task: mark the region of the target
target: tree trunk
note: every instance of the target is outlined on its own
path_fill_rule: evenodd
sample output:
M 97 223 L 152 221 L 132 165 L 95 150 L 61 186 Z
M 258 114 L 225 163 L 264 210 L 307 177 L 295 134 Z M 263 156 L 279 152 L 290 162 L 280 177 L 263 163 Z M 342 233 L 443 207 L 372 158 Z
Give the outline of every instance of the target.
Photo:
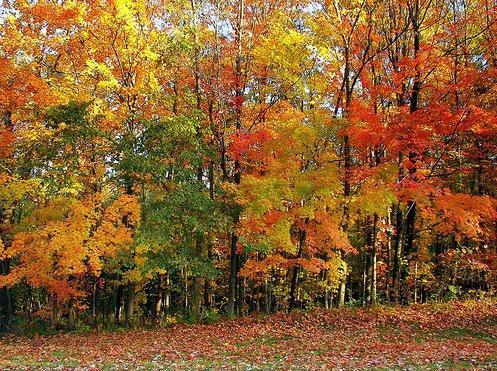
M 10 289 L 7 285 L 4 287 L 0 287 L 0 332 L 8 330 L 12 322 L 14 314 L 13 309 L 12 299 Z M 6 130 L 13 132 L 12 112 L 9 110 L 2 114 L 0 123 L 4 125 Z M 0 261 L 0 275 L 5 275 L 9 274 L 10 270 L 10 259 L 6 258 L 6 259 Z M 0 219 L 0 224 L 4 221 Z
M 234 316 L 235 312 L 235 301 L 237 282 L 237 245 L 238 237 L 234 231 L 231 235 L 230 256 L 230 273 L 229 277 L 228 298 L 228 306 L 227 315 L 230 317 Z M 237 220 L 237 218 L 234 218 L 234 221 Z
M 406 218 L 406 230 L 404 252 L 404 256 L 406 257 L 410 254 L 412 250 L 415 232 L 416 202 L 413 200 L 408 203 L 408 208 Z M 415 0 L 410 13 L 410 18 L 414 40 L 413 41 L 413 57 L 416 59 L 419 53 L 421 36 L 420 31 L 420 7 L 419 0 Z M 410 113 L 412 114 L 418 110 L 422 82 L 421 73 L 418 65 L 415 66 L 416 72 L 410 99 Z M 414 152 L 409 152 L 409 159 L 410 163 L 409 174 L 412 176 L 416 171 L 416 158 L 417 154 Z M 407 303 L 407 293 L 403 293 L 403 301 Z M 403 282 L 407 275 L 407 272 L 403 270 Z
M 71 298 L 68 303 L 68 325 L 69 329 L 73 329 L 74 328 L 75 320 L 74 300 L 73 298 L 72 298 Z
M 204 287 L 204 305 L 206 309 L 210 310 L 212 307 L 211 293 L 209 292 L 211 291 L 210 280 L 206 279 L 205 278 Z
M 200 277 L 196 276 L 193 277 L 192 292 L 192 313 L 194 321 L 198 321 L 200 319 L 201 309 L 201 288 Z
M 295 264 L 293 268 L 290 291 L 289 307 L 289 311 L 293 311 L 296 301 L 296 296 L 298 281 L 298 277 L 300 270 L 300 264 Z M 305 231 L 299 231 L 299 244 L 297 257 L 299 260 L 302 256 L 304 243 L 306 234 Z
M 156 324 L 160 323 L 161 314 L 162 310 L 163 302 L 163 296 L 164 274 L 159 274 L 157 280 L 157 286 L 155 295 L 155 299 L 153 311 L 153 317 L 152 319 L 154 324 Z
M 344 138 L 344 196 L 345 202 L 343 215 L 342 228 L 343 233 L 348 234 L 349 214 L 348 204 L 348 199 L 350 195 L 350 184 L 349 173 L 351 164 L 350 147 L 349 138 L 347 134 Z M 345 304 L 346 289 L 347 273 L 347 265 L 345 261 L 345 255 L 342 250 L 340 253 L 344 266 L 340 282 L 339 291 L 339 297 L 338 306 L 341 307 Z M 347 93 L 347 103 L 349 98 Z
M 95 278 L 94 285 L 93 283 L 92 298 L 91 310 L 92 312 L 92 326 L 95 330 L 96 329 L 97 325 L 97 306 L 98 282 L 98 278 Z
M 415 233 L 415 229 L 414 227 L 415 223 L 416 207 L 416 203 L 413 201 L 409 203 L 406 218 L 406 233 L 405 240 L 404 255 L 406 256 L 412 252 L 413 244 Z
M 340 307 L 344 306 L 345 303 L 346 289 L 347 273 L 348 275 L 347 268 L 347 264 L 344 260 L 343 263 L 344 264 L 339 288 L 339 296 L 337 305 Z
M 242 58 L 243 60 L 242 49 L 242 40 L 243 30 L 242 30 L 244 15 L 244 0 L 238 0 L 238 14 L 236 34 L 237 56 L 236 55 L 235 68 L 236 83 L 235 90 L 235 107 L 236 135 L 240 135 L 242 127 L 243 90 Z M 233 316 L 235 313 L 235 298 L 237 291 L 237 284 L 238 266 L 237 249 L 238 237 L 235 229 L 232 233 L 230 255 L 230 273 L 228 295 L 228 316 Z M 239 159 L 235 159 L 234 172 L 234 183 L 239 186 L 241 178 L 241 163 Z M 235 204 L 235 209 L 233 214 L 233 225 L 236 229 L 240 215 L 239 206 Z M 238 308 L 242 303 L 238 303 Z
M 135 286 L 133 283 L 129 283 L 127 286 L 126 304 L 125 307 L 125 323 L 126 327 L 131 327 L 132 322 L 134 313 L 134 308 L 135 290 Z
M 370 247 L 371 247 L 368 243 L 368 250 L 366 256 L 366 295 L 365 304 L 368 305 L 371 303 L 372 281 L 372 263 Z
M 361 287 L 362 291 L 361 294 L 361 298 L 362 306 L 365 306 L 367 303 L 368 289 L 369 291 L 368 284 L 368 261 L 369 257 L 366 246 L 361 253 L 362 257 L 362 278 Z
M 395 295 L 395 299 L 398 303 L 400 296 L 400 267 L 401 251 L 402 231 L 402 227 L 403 213 L 400 207 L 400 204 L 398 204 L 396 214 L 396 223 L 394 245 L 394 256 L 392 276 L 392 285 L 394 289 Z
M 185 312 L 187 312 L 189 307 L 189 300 L 188 296 L 189 296 L 188 276 L 188 271 L 185 269 L 183 269 L 182 272 L 182 277 L 184 285 L 184 298 L 183 307 Z
M 0 332 L 8 330 L 12 322 L 13 318 L 13 309 L 11 296 L 9 287 L 5 286 L 0 288 Z M 7 275 L 10 270 L 10 259 L 6 259 L 0 262 L 0 275 Z
M 201 109 L 201 88 L 200 84 L 201 82 L 200 59 L 199 61 L 200 55 L 198 35 L 197 24 L 197 6 L 195 0 L 191 0 L 191 7 L 193 15 L 194 47 L 194 68 L 195 90 L 197 115 L 200 115 Z M 199 320 L 201 312 L 202 299 L 201 292 L 201 278 L 198 274 L 198 272 L 193 272 L 192 297 L 192 313 L 195 321 Z M 203 256 L 204 252 L 202 246 L 202 236 L 197 235 L 196 240 L 196 253 L 199 258 Z M 197 169 L 197 182 L 203 187 L 203 165 L 201 161 Z M 202 135 L 200 123 L 198 123 L 197 130 L 197 137 L 200 143 L 202 140 Z
M 168 313 L 169 311 L 171 300 L 170 278 L 170 277 L 169 273 L 166 273 L 165 278 L 165 283 L 162 289 L 163 312 Z
M 210 291 L 211 287 L 209 278 L 206 277 L 204 285 L 204 305 L 207 309 L 211 309 L 212 305 L 212 300 Z M 214 161 L 211 160 L 209 164 L 208 179 L 209 177 L 209 196 L 211 200 L 214 200 Z M 210 242 L 207 247 L 207 255 L 210 262 L 213 258 L 212 255 L 212 245 Z
M 390 207 L 388 208 L 387 217 L 387 250 L 386 259 L 387 259 L 386 263 L 387 267 L 386 266 L 385 285 L 385 290 L 386 302 L 389 303 L 390 301 L 390 279 L 389 272 L 391 271 L 392 249 L 393 238 L 391 230 L 392 228 L 392 208 Z
M 202 298 L 201 287 L 201 282 L 202 278 L 198 274 L 196 271 L 193 275 L 192 290 L 192 313 L 194 321 L 198 321 L 200 319 L 201 311 Z M 202 240 L 201 236 L 197 236 L 196 241 L 196 253 L 199 258 L 203 255 L 202 247 Z
M 52 308 L 51 315 L 51 327 L 52 329 L 56 329 L 58 322 L 58 302 L 56 297 L 54 296 L 56 295 L 50 295 L 51 299 L 51 304 Z
M 270 279 L 265 285 L 265 298 L 264 296 L 265 303 L 264 305 L 266 314 L 270 314 L 271 310 L 271 300 L 272 302 L 271 293 L 271 284 Z
M 371 279 L 371 300 L 370 304 L 375 305 L 377 301 L 377 233 L 378 215 L 374 213 L 373 224 L 373 229 L 371 259 L 371 268 L 372 272 Z
M 243 308 L 245 301 L 245 284 L 246 282 L 245 277 L 241 277 L 237 276 L 237 285 L 238 291 L 236 297 L 237 297 L 236 304 L 237 314 L 241 316 L 243 313 Z M 237 272 L 241 271 L 240 270 L 243 265 L 244 260 L 243 258 L 243 254 L 238 253 L 237 256 Z
M 123 286 L 119 284 L 117 288 L 115 306 L 115 323 L 118 327 L 120 324 L 121 316 L 121 312 L 122 300 L 124 292 L 124 288 Z

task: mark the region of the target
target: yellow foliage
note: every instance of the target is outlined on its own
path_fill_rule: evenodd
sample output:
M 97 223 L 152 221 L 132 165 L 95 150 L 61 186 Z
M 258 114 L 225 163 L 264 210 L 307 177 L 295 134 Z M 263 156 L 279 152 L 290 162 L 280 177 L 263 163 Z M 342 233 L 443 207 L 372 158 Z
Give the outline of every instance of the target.
M 19 262 L 2 281 L 11 285 L 24 278 L 32 287 L 44 287 L 53 292 L 60 301 L 79 295 L 78 280 L 88 276 L 99 276 L 105 258 L 113 257 L 120 249 L 128 249 L 133 241 L 133 231 L 140 223 L 140 208 L 136 196 L 122 195 L 105 208 L 105 199 L 97 195 L 84 200 L 80 200 L 67 196 L 54 199 L 45 206 L 35 210 L 20 226 L 22 230 L 15 234 L 11 246 L 1 251 L 3 256 L 17 257 Z

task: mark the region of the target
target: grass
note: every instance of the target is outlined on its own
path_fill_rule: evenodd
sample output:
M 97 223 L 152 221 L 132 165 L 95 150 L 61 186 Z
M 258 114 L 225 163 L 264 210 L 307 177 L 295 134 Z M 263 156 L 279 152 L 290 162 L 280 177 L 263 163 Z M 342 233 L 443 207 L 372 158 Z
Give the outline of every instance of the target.
M 295 313 L 291 315 L 278 314 L 263 318 L 259 317 L 224 320 L 218 323 L 194 325 L 180 324 L 164 330 L 132 330 L 125 332 L 94 332 L 83 334 L 59 334 L 54 336 L 6 337 L 0 340 L 0 368 L 97 368 L 106 370 L 123 369 L 218 369 L 225 368 L 255 370 L 264 369 L 306 369 L 310 368 L 428 370 L 451 369 L 497 369 L 497 304 L 489 302 L 476 303 L 472 302 L 437 305 L 392 308 L 323 310 Z

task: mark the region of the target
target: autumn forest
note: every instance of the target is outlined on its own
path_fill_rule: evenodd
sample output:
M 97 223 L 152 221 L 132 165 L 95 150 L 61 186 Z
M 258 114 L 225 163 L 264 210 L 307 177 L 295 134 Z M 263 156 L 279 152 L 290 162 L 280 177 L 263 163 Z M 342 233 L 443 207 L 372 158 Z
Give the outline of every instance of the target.
M 161 327 L 178 321 L 212 323 L 223 317 L 245 322 L 247 316 L 277 313 L 349 313 L 350 308 L 390 305 L 411 314 L 409 305 L 432 303 L 494 300 L 497 286 L 497 2 L 490 0 L 171 0 L 3 0 L 0 17 L 0 332 L 23 332 L 48 328 L 62 330 Z

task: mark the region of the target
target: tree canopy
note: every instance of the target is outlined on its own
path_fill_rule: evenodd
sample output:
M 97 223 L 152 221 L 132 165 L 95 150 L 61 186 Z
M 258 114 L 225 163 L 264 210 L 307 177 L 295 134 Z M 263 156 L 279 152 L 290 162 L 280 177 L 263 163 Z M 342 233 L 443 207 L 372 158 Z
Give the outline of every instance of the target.
M 497 282 L 497 22 L 497 6 L 486 0 L 320 0 L 316 1 L 270 0 L 84 0 L 80 1 L 4 0 L 0 23 L 0 328 L 13 328 L 20 318 L 39 318 L 71 326 L 83 319 L 96 326 L 147 321 L 159 323 L 174 315 L 189 315 L 194 321 L 218 313 L 232 315 L 303 308 L 341 306 L 345 304 L 410 303 L 494 294 Z

